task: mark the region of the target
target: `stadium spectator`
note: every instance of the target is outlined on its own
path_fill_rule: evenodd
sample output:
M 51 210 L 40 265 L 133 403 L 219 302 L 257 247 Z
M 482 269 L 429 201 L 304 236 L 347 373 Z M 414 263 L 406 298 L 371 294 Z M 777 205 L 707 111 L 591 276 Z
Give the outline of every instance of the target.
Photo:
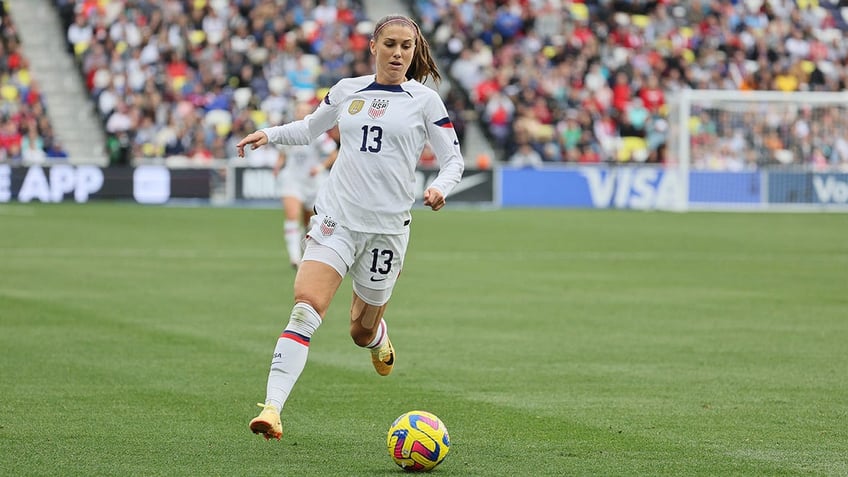
M 72 50 L 85 48 L 92 43 L 94 32 L 93 26 L 89 24 L 85 15 L 81 12 L 75 16 L 75 22 L 69 26 L 67 30 L 67 42 L 73 47 Z
M 543 162 L 542 155 L 534 149 L 528 137 L 528 133 L 522 130 L 519 130 L 516 141 L 518 145 L 516 151 L 510 155 L 508 162 L 511 166 L 520 168 L 529 167 L 533 168 L 542 166 Z
M 2 153 L 2 158 L 8 160 L 14 160 L 21 159 L 22 137 L 17 125 L 11 118 L 5 117 L 0 125 L 0 150 Z
M 21 158 L 23 163 L 28 165 L 37 164 L 42 164 L 46 161 L 48 156 L 44 148 L 43 140 L 39 135 L 36 127 L 29 127 L 25 136 L 21 139 Z

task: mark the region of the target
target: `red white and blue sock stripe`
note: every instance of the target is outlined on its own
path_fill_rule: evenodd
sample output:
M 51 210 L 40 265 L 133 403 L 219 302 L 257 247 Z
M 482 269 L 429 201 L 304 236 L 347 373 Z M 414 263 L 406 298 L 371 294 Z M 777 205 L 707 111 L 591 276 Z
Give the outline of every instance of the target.
M 284 338 L 289 339 L 298 343 L 304 346 L 309 346 L 311 338 L 291 330 L 286 329 L 280 336 L 280 338 Z

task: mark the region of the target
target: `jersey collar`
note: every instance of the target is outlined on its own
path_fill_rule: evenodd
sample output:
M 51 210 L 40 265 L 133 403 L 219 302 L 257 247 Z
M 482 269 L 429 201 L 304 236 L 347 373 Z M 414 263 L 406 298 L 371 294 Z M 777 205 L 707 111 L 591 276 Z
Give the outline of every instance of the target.
M 402 85 L 390 85 L 380 84 L 375 81 L 364 88 L 361 89 L 356 93 L 366 91 L 383 91 L 403 93 L 410 94 L 403 89 Z

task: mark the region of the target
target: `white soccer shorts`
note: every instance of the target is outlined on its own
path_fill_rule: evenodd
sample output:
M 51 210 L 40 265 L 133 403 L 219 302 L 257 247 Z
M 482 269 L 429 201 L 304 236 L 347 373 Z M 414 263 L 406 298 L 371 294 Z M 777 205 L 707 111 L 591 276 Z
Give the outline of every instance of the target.
M 315 260 L 332 266 L 343 277 L 349 273 L 353 282 L 354 290 L 365 302 L 375 306 L 380 306 L 388 301 L 402 268 L 409 240 L 409 228 L 402 234 L 375 234 L 351 231 L 332 218 L 322 215 L 316 215 L 311 218 L 306 248 L 302 260 Z
M 282 197 L 294 197 L 309 208 L 313 207 L 320 187 L 327 178 L 327 172 L 325 171 L 314 176 L 304 176 L 296 174 L 283 168 L 278 175 L 276 185 L 278 194 Z

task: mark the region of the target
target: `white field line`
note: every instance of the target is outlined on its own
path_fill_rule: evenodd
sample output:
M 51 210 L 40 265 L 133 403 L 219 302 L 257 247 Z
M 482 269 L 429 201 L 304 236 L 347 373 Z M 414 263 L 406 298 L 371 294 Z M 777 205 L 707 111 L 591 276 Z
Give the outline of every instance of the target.
M 25 207 L 21 206 L 9 207 L 0 206 L 0 216 L 27 217 L 32 217 L 36 215 L 36 211 L 34 207 Z
M 435 261 L 505 261 L 509 262 L 518 260 L 533 261 L 616 261 L 649 262 L 660 260 L 697 261 L 726 261 L 743 262 L 802 261 L 848 262 L 848 253 L 775 253 L 771 252 L 753 253 L 698 252 L 624 251 L 550 251 L 515 250 L 510 252 L 494 251 L 472 251 L 416 252 L 412 250 L 407 253 L 407 258 Z M 280 248 L 278 253 L 270 253 L 266 250 L 236 249 L 231 248 L 215 251 L 203 250 L 156 248 L 84 248 L 62 247 L 2 247 L 0 251 L 0 257 L 5 259 L 12 258 L 158 258 L 196 260 L 197 259 L 246 260 L 279 259 L 284 253 L 284 249 Z
M 217 251 L 199 251 L 187 249 L 155 249 L 111 248 L 80 248 L 58 247 L 6 247 L 0 249 L 0 257 L 7 258 L 64 258 L 68 259 L 79 258 L 142 258 L 146 259 L 153 258 L 186 259 L 231 259 L 235 260 L 248 259 L 273 259 L 278 258 L 280 254 L 272 254 L 262 251 L 228 249 Z M 285 253 L 282 248 L 279 253 Z

